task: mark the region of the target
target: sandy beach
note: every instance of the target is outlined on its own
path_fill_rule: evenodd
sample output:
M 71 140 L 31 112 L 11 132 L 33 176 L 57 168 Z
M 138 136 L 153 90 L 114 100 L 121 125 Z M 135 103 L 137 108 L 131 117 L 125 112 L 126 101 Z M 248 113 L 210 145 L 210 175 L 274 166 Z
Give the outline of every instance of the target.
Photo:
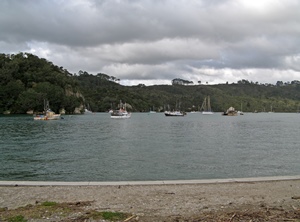
M 63 202 L 80 202 L 91 201 L 91 205 L 86 208 L 102 211 L 108 211 L 125 212 L 134 215 L 129 221 L 214 221 L 214 219 L 208 220 L 207 214 L 211 216 L 225 214 L 232 217 L 230 221 L 234 221 L 235 214 L 241 212 L 259 212 L 263 211 L 272 216 L 271 210 L 275 210 L 277 213 L 287 212 L 300 213 L 300 179 L 295 179 L 277 180 L 276 179 L 263 181 L 238 181 L 215 183 L 162 184 L 142 185 L 66 185 L 48 185 L 50 186 L 40 185 L 35 186 L 29 185 L 9 185 L 2 184 L 0 187 L 0 208 L 13 209 L 31 204 L 34 205 L 40 202 L 46 201 Z M 206 214 L 207 220 L 201 220 L 205 216 Z

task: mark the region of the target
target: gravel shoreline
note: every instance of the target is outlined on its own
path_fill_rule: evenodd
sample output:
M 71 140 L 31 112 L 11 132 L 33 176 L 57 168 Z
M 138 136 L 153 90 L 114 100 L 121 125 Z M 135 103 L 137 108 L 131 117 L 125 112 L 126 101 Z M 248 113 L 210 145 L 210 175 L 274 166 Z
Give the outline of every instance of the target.
M 300 210 L 300 179 L 288 180 L 244 182 L 212 183 L 198 184 L 176 184 L 154 185 L 133 185 L 69 186 L 0 186 L 0 208 L 5 208 L 12 209 L 28 205 L 46 201 L 63 202 L 77 202 L 92 201 L 90 208 L 97 210 L 105 210 L 130 213 L 144 219 L 149 221 L 153 220 L 162 221 L 167 221 L 166 218 L 192 218 L 204 212 L 214 212 L 227 210 L 258 209 L 261 207 L 274 208 L 279 208 L 285 210 Z

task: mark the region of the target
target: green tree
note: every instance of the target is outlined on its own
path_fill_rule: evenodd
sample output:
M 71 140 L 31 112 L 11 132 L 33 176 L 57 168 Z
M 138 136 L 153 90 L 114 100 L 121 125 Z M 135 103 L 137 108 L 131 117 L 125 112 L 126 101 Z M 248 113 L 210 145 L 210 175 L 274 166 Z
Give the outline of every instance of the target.
M 80 106 L 81 103 L 79 99 L 78 98 L 78 97 L 71 95 L 73 96 L 69 96 L 65 97 L 62 104 L 67 114 L 72 114 L 74 112 L 75 108 Z
M 60 87 L 60 86 L 52 84 L 48 82 L 43 82 L 36 84 L 34 88 L 33 89 L 37 92 L 44 95 L 44 99 L 49 101 L 50 107 L 54 112 L 58 112 L 60 108 L 63 108 L 62 105 L 65 95 L 63 88 Z
M 29 110 L 38 111 L 40 112 L 44 110 L 44 104 L 43 100 L 45 96 L 43 93 L 36 92 L 36 91 L 31 88 L 27 90 L 22 92 L 19 96 L 17 100 L 15 111 L 17 113 L 25 113 Z

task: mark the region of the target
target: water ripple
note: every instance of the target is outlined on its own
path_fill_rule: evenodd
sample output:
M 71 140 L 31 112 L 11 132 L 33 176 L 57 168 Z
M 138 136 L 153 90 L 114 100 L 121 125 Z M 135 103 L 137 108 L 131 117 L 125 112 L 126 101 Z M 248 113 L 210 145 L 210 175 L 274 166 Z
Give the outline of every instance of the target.
M 42 180 L 65 181 L 103 181 L 201 179 L 288 175 L 299 175 L 300 163 L 298 159 L 300 152 L 298 139 L 300 118 L 298 114 L 269 114 L 263 113 L 232 117 L 225 117 L 218 113 L 213 115 L 190 114 L 182 118 L 167 118 L 161 113 L 151 114 L 133 113 L 131 119 L 123 120 L 112 120 L 107 113 L 99 113 L 92 115 L 65 116 L 62 121 L 33 121 L 31 116 L 0 116 L 0 123 L 0 180 Z

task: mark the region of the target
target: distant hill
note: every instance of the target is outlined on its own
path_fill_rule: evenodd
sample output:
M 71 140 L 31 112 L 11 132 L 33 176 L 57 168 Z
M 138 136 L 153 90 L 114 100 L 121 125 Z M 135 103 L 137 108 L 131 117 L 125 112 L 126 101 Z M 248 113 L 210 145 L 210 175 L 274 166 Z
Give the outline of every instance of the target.
M 73 75 L 66 70 L 53 64 L 47 60 L 28 53 L 21 53 L 14 55 L 0 54 L 0 114 L 8 111 L 11 113 L 25 113 L 30 110 L 37 112 L 43 110 L 43 99 L 49 100 L 50 106 L 56 113 L 63 108 L 69 113 L 74 113 L 76 107 L 82 110 L 87 105 L 95 112 L 105 112 L 112 108 L 116 108 L 120 101 L 126 102 L 131 111 L 140 112 L 148 112 L 149 110 L 162 111 L 169 109 L 180 109 L 187 112 L 199 109 L 205 97 L 210 96 L 212 109 L 216 112 L 221 112 L 232 106 L 238 110 L 242 109 L 245 112 L 267 112 L 271 109 L 276 112 L 295 112 L 299 109 L 300 101 L 300 82 L 296 80 L 286 83 L 278 81 L 276 85 L 255 83 L 245 80 L 241 80 L 233 84 L 205 85 L 191 85 L 191 81 L 177 79 L 169 81 L 174 85 L 162 85 L 146 86 L 142 84 L 135 86 L 123 86 L 119 84 L 120 80 L 113 76 L 101 73 L 93 75 L 85 71 L 79 71 L 77 75 Z
M 246 80 L 242 80 L 237 83 L 233 84 L 205 85 L 162 85 L 146 86 L 142 84 L 135 86 L 122 86 L 115 82 L 102 77 L 103 74 L 93 75 L 86 73 L 76 77 L 79 81 L 83 94 L 87 101 L 91 104 L 95 111 L 108 111 L 111 107 L 115 108 L 120 100 L 131 105 L 132 111 L 147 112 L 150 110 L 163 111 L 166 109 L 180 109 L 186 111 L 198 110 L 206 96 L 210 96 L 212 109 L 216 112 L 222 112 L 226 110 L 231 106 L 235 107 L 238 111 L 242 109 L 245 112 L 267 112 L 271 109 L 276 112 L 296 112 L 300 104 L 300 85 L 298 81 L 278 85 L 251 83 Z
M 8 111 L 11 113 L 25 113 L 30 110 L 36 111 L 43 111 L 44 99 L 49 101 L 51 109 L 56 112 L 63 107 L 68 113 L 72 113 L 76 107 L 80 106 L 84 98 L 80 94 L 78 81 L 76 81 L 68 71 L 51 63 L 45 59 L 41 59 L 34 55 L 27 53 L 20 53 L 15 55 L 10 55 L 0 54 L 0 113 Z

